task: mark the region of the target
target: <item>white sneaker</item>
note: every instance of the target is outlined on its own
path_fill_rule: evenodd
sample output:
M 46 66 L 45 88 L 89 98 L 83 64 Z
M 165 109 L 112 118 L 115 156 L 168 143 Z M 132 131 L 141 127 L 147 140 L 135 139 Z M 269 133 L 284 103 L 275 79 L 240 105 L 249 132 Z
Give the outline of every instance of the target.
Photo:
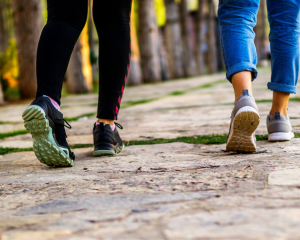
M 270 114 L 267 116 L 267 126 L 269 137 L 268 136 L 268 141 L 290 141 L 293 137 L 294 139 L 294 134 L 292 128 L 289 117 L 287 116 L 280 115 L 280 113 L 276 111 L 275 116 L 274 116 Z

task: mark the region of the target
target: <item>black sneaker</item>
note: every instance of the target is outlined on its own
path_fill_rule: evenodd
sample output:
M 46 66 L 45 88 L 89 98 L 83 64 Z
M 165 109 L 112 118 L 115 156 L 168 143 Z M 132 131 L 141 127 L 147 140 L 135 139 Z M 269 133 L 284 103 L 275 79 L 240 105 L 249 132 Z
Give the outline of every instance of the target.
M 95 149 L 93 153 L 94 156 L 115 155 L 123 151 L 125 147 L 124 143 L 120 137 L 116 127 L 114 131 L 112 131 L 110 124 L 104 125 L 104 123 L 96 124 L 95 122 L 93 131 L 94 141 L 94 145 Z M 123 128 L 120 124 L 116 123 L 114 124 L 121 129 L 123 129 Z
M 30 106 L 26 107 L 22 115 L 24 121 L 24 125 L 27 130 L 32 134 L 33 140 L 33 149 L 37 158 L 39 159 L 39 161 L 49 166 L 62 167 L 69 167 L 73 166 L 75 158 L 74 154 L 70 149 L 68 144 L 66 140 L 67 136 L 66 135 L 64 121 L 69 125 L 65 127 L 71 128 L 71 127 L 63 118 L 63 114 L 56 109 L 52 104 L 48 97 L 40 97 L 32 102 Z

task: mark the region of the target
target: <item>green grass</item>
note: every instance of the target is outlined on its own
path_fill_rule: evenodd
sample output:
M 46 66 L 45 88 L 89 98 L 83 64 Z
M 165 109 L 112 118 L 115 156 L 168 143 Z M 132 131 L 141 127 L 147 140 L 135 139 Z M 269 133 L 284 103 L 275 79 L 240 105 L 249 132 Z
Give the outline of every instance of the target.
M 201 86 L 190 89 L 192 91 L 200 89 L 204 89 L 212 87 L 219 84 L 225 83 L 227 81 L 221 80 L 218 81 L 202 85 Z
M 24 148 L 26 149 L 18 148 L 6 148 L 0 147 L 0 155 L 9 154 L 9 153 L 24 152 L 33 151 L 33 149 L 31 148 Z
M 89 113 L 81 115 L 76 117 L 68 118 L 64 118 L 65 120 L 69 122 L 76 121 L 81 118 L 85 117 L 89 117 L 94 116 L 96 117 L 97 113 L 95 112 L 91 113 Z
M 264 99 L 260 100 L 256 100 L 256 103 L 268 103 L 272 102 L 272 99 Z M 300 101 L 300 98 L 298 97 L 294 97 L 289 99 L 291 100 L 289 101 L 297 101 L 295 102 Z
M 162 139 L 164 138 L 147 140 L 133 141 L 124 141 L 125 146 L 149 145 L 160 144 L 168 143 L 181 142 L 192 144 L 202 144 L 206 145 L 217 144 L 225 144 L 227 139 L 227 134 L 215 134 L 211 135 L 196 136 L 186 137 L 180 137 L 172 139 Z M 27 148 L 23 149 L 19 148 L 6 148 L 0 147 L 0 155 L 8 154 L 9 153 L 22 152 L 33 151 L 33 149 L 31 148 Z M 93 144 L 77 144 L 75 145 L 69 146 L 73 149 L 88 148 L 93 147 Z M 258 141 L 264 141 L 268 140 L 268 135 L 256 135 L 257 142 Z M 294 138 L 300 138 L 300 133 L 296 133 Z
M 7 124 L 22 124 L 22 122 L 12 122 L 0 121 L 0 125 Z
M 73 149 L 74 149 L 89 148 L 95 146 L 92 144 L 77 144 L 69 146 Z
M 268 135 L 266 134 L 264 135 L 256 135 L 256 139 L 257 141 L 261 141 L 268 140 Z
M 130 101 L 124 102 L 125 106 L 121 106 L 122 109 L 127 108 L 137 105 L 145 104 L 151 102 L 161 99 L 159 98 L 153 98 L 151 99 L 142 100 L 134 101 Z
M 20 135 L 26 134 L 29 132 L 25 129 L 23 130 L 19 130 L 11 132 L 4 133 L 0 133 L 0 139 L 3 139 L 9 137 Z
M 291 100 L 289 101 L 300 101 L 300 98 L 298 97 L 294 97 L 289 99 Z
M 187 90 L 183 90 L 185 91 L 176 91 L 169 94 L 168 96 L 177 96 L 185 94 L 185 93 L 189 91 Z
M 189 89 L 181 91 L 177 91 L 173 92 L 166 96 L 177 96 L 182 95 L 188 92 L 195 91 L 200 89 L 204 89 L 212 87 L 219 84 L 224 83 L 224 80 L 220 80 L 215 82 L 214 82 L 198 86 L 198 87 L 189 88 Z
M 227 134 L 216 134 L 211 135 L 196 136 L 186 137 L 180 137 L 172 139 L 162 139 L 164 138 L 147 140 L 133 141 L 125 141 L 125 145 L 127 146 L 142 145 L 148 145 L 159 144 L 168 143 L 181 142 L 193 144 L 207 144 L 205 145 L 214 144 L 221 144 L 226 143 L 227 135 Z
M 260 100 L 255 100 L 256 103 L 268 103 L 272 102 L 272 99 L 264 99 Z

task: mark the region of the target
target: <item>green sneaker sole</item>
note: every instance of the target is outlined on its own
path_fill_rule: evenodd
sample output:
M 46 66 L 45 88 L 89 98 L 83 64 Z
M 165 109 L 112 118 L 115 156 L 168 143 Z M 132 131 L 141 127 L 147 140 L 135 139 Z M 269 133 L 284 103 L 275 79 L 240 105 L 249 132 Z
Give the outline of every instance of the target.
M 33 140 L 33 149 L 36 156 L 40 162 L 53 167 L 71 167 L 74 165 L 74 161 L 69 157 L 69 150 L 65 148 L 60 147 L 53 138 L 52 129 L 49 125 L 49 121 L 46 118 L 44 110 L 40 107 L 35 105 L 30 106 L 26 107 L 22 115 L 24 121 L 24 125 L 27 130 L 32 134 Z
M 122 152 L 123 150 L 124 152 L 125 146 L 124 144 L 122 147 L 123 148 L 117 148 L 117 149 L 116 153 L 114 150 L 98 150 L 93 152 L 93 155 L 94 157 L 101 156 L 118 155 L 117 154 Z

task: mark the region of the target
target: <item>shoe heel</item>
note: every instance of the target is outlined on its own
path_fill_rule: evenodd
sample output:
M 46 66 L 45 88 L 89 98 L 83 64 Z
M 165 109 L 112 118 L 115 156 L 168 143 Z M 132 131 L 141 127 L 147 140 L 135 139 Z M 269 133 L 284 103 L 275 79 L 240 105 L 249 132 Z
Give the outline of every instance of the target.
M 290 132 L 288 133 L 280 132 L 276 132 L 278 133 L 269 134 L 268 139 L 268 141 L 272 142 L 281 141 L 290 141 L 293 137 L 294 139 L 294 133 Z
M 38 119 L 40 120 L 45 119 L 45 114 L 44 110 L 40 107 L 35 105 L 31 105 L 31 106 L 26 107 L 24 111 L 23 112 L 22 117 L 24 121 L 29 121 L 33 119 Z
M 255 138 L 253 135 L 258 126 L 260 122 L 260 117 L 258 113 L 254 108 L 246 106 L 240 109 L 237 113 L 233 121 L 231 128 L 231 133 L 228 139 L 226 146 L 226 151 L 233 151 L 249 153 L 252 152 L 256 152 L 256 145 Z
M 105 143 L 101 143 L 103 144 L 97 144 L 97 149 L 99 150 L 95 150 L 93 153 L 93 156 L 102 156 L 111 155 L 115 155 L 123 151 L 124 151 L 125 146 L 114 146 L 111 144 Z
M 43 109 L 38 106 L 33 105 L 27 107 L 24 111 L 22 117 L 24 120 L 24 127 L 32 134 L 33 142 L 33 149 L 36 156 L 40 162 L 49 166 L 60 167 L 71 167 L 74 165 L 74 161 L 69 157 L 69 153 L 68 149 L 63 148 L 59 146 L 53 138 L 52 129 L 49 125 L 49 121 L 45 117 L 45 113 Z

